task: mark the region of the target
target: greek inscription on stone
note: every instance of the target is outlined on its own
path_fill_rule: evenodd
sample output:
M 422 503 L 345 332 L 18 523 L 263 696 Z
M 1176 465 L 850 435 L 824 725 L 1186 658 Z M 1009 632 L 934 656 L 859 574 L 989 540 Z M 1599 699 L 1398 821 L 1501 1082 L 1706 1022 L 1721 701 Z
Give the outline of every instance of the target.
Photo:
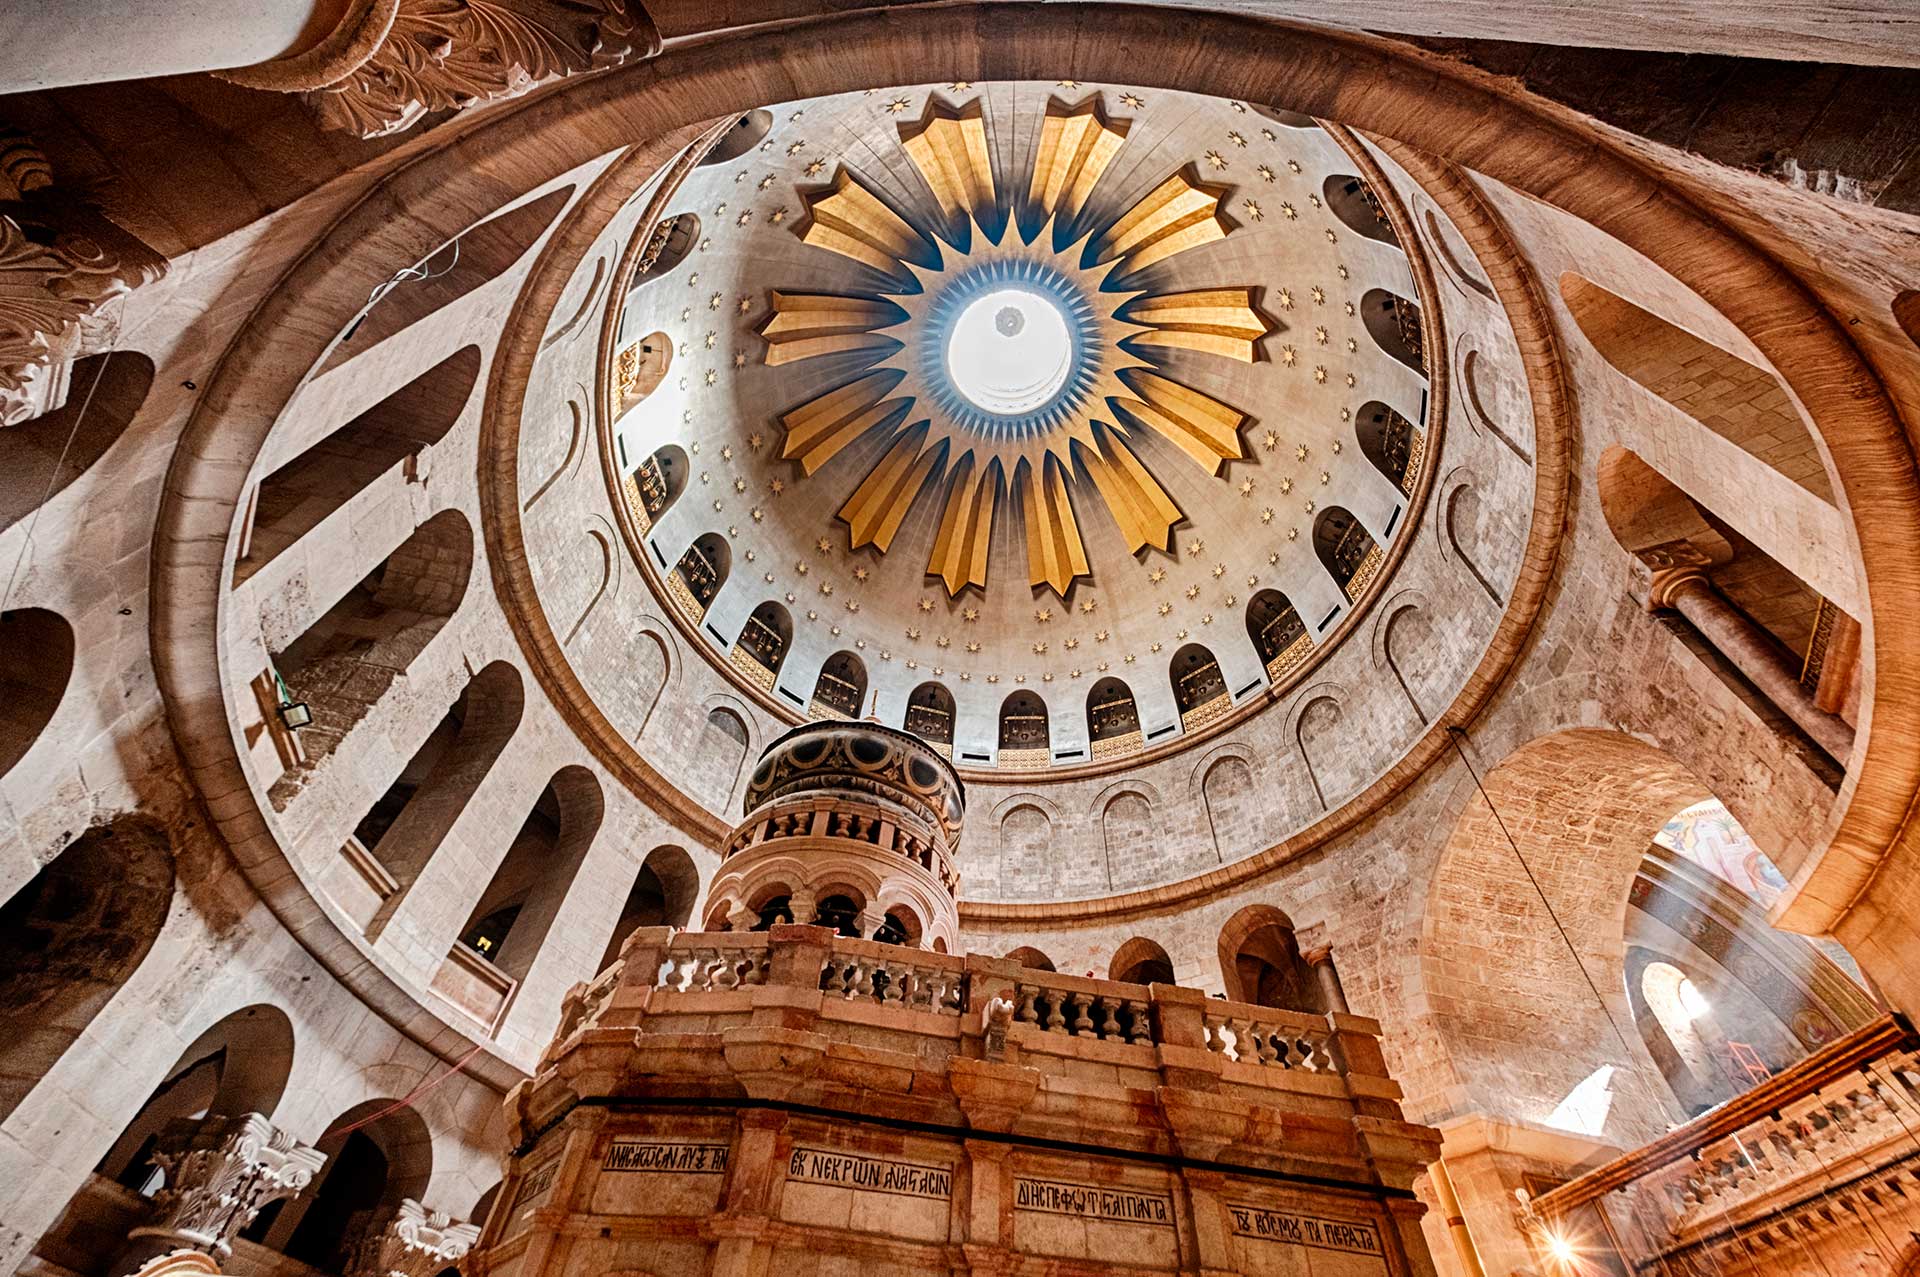
M 1016 1178 L 1016 1208 L 1107 1221 L 1173 1227 L 1171 1197 L 1161 1194 L 1058 1181 Z
M 602 1167 L 607 1171 L 697 1174 L 722 1174 L 727 1170 L 729 1149 L 726 1144 L 716 1144 L 614 1140 L 606 1154 Z
M 1378 1234 L 1373 1225 L 1230 1204 L 1234 1233 L 1266 1240 L 1347 1252 L 1380 1255 L 1382 1250 Z
M 788 1179 L 796 1181 L 825 1184 L 914 1197 L 945 1199 L 951 1197 L 952 1173 L 951 1168 L 805 1147 L 794 1148 L 789 1162 Z
M 551 1188 L 558 1171 L 559 1157 L 554 1157 L 528 1173 L 522 1182 L 516 1195 L 513 1208 L 516 1212 L 538 1204 Z

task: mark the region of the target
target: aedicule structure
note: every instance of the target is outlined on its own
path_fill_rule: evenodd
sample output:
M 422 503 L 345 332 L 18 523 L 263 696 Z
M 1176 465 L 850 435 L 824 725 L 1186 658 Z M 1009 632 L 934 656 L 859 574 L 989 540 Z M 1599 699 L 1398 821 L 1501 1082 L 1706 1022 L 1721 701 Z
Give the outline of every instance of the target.
M 923 892 L 932 912 L 910 916 L 888 897 L 905 863 L 939 879 L 961 808 L 959 783 L 946 763 L 914 737 L 871 725 L 832 721 L 799 729 L 775 744 L 755 772 L 710 915 L 735 929 L 688 933 L 646 926 L 627 937 L 618 962 L 569 997 L 563 1022 L 537 1073 L 507 1100 L 512 1156 L 498 1204 L 469 1263 L 473 1277 L 627 1271 L 728 1274 L 849 1272 L 876 1263 L 905 1272 L 1112 1272 L 1400 1275 L 1432 1273 L 1411 1183 L 1438 1148 L 1436 1132 L 1403 1120 L 1371 1020 L 1338 1012 L 1318 1016 L 1227 1001 L 1168 984 L 1139 985 L 1032 970 L 1012 961 L 863 938 L 893 922 L 930 937 L 954 934 L 950 894 Z

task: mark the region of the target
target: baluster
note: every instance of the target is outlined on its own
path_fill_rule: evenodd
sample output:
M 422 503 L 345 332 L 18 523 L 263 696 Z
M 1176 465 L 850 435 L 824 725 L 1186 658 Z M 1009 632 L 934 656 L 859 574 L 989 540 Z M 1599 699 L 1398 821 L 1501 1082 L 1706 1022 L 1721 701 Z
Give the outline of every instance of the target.
M 875 995 L 874 984 L 875 964 L 865 959 L 855 959 L 853 965 L 857 978 L 855 984 L 855 994 L 864 999 L 872 999 Z
M 1017 985 L 1015 991 L 1018 999 L 1016 1017 L 1020 1022 L 1037 1025 L 1040 1021 L 1040 1016 L 1035 1006 L 1038 990 L 1030 985 Z
M 1128 1042 L 1135 1044 L 1147 1045 L 1152 1042 L 1149 1005 L 1143 1000 L 1127 999 L 1124 1004 L 1131 1017 L 1128 1032 Z
M 1108 1040 L 1114 1040 L 1120 1038 L 1121 1028 L 1117 1018 L 1115 1000 L 1102 996 L 1097 999 L 1097 1007 L 1105 1014 L 1099 1026 L 1099 1037 Z
M 1065 1033 L 1066 1019 L 1062 1012 L 1064 997 L 1059 991 L 1049 991 L 1047 996 L 1048 1008 L 1045 1027 L 1048 1032 Z
M 1076 993 L 1071 996 L 1074 1015 L 1072 1028 L 1075 1036 L 1084 1037 L 1096 1037 L 1091 1017 L 1089 1013 L 1092 1001 L 1091 996 L 1083 993 Z
M 1280 1062 L 1280 1052 L 1274 1044 L 1278 1029 L 1256 1022 L 1252 1027 L 1258 1061 L 1261 1065 L 1270 1065 Z
M 886 979 L 882 1000 L 888 1004 L 898 1004 L 904 1000 L 904 966 L 896 962 L 889 961 L 878 964 Z
M 711 983 L 714 988 L 722 990 L 738 988 L 740 978 L 733 955 L 720 951 L 714 951 L 711 974 Z
M 1224 1038 L 1224 1023 L 1218 1018 L 1210 1015 L 1205 1017 L 1203 1022 L 1207 1049 L 1210 1053 L 1225 1054 L 1226 1044 Z

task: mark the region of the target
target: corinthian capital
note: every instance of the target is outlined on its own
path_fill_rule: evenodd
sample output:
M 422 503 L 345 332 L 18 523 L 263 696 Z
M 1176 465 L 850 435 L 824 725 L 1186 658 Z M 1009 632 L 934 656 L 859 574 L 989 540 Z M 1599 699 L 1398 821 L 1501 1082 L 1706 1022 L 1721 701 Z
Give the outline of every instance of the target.
M 380 1229 L 370 1232 L 359 1246 L 349 1277 L 430 1277 L 465 1256 L 479 1236 L 480 1228 L 476 1224 L 453 1221 L 447 1214 L 429 1210 L 413 1199 L 403 1199 L 395 1215 Z
M 407 129 L 429 112 L 460 109 L 518 95 L 553 80 L 654 55 L 660 47 L 660 35 L 639 0 L 399 0 L 388 32 L 368 57 L 342 78 L 306 94 L 324 125 L 371 138 Z
M 153 1160 L 165 1172 L 165 1185 L 154 1197 L 154 1214 L 146 1225 L 132 1231 L 128 1236 L 142 1249 L 185 1247 L 223 1257 L 230 1253 L 232 1238 L 270 1202 L 296 1196 L 309 1185 L 326 1156 L 299 1141 L 255 1112 L 237 1117 L 214 1116 L 204 1119 L 178 1119 L 165 1128 Z

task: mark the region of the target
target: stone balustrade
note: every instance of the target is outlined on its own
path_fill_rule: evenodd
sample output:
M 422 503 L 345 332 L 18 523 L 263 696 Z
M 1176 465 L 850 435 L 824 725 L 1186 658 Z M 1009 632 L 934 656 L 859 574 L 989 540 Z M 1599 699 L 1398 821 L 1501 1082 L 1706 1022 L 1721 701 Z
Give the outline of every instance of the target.
M 841 839 L 864 843 L 900 856 L 932 875 L 951 898 L 957 891 L 959 876 L 947 851 L 931 829 L 892 809 L 880 815 L 872 804 L 857 801 L 813 798 L 765 806 L 735 830 L 722 850 L 723 861 L 744 852 L 789 839 Z
M 1542 1253 L 1551 1253 L 1553 1238 L 1599 1254 L 1610 1253 L 1637 1271 L 1815 1273 L 1836 1253 L 1856 1253 L 1857 1231 L 1871 1248 L 1874 1234 L 1920 1224 L 1920 1039 L 1889 1017 L 1849 1034 L 1735 1099 L 1530 1203 L 1533 1230 Z

